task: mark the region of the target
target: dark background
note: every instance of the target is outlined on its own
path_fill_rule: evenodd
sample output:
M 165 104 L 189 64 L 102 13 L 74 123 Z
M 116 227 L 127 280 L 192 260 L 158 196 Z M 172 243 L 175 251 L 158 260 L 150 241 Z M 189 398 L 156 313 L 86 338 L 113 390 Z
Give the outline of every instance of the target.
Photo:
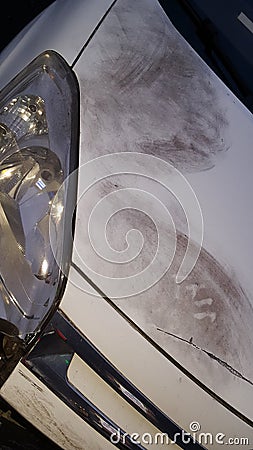
M 15 37 L 18 32 L 44 9 L 52 3 L 53 3 L 53 0 L 34 0 L 12 1 L 8 0 L 1 5 L 1 32 L 0 47 L 0 51 L 8 44 L 11 39 Z

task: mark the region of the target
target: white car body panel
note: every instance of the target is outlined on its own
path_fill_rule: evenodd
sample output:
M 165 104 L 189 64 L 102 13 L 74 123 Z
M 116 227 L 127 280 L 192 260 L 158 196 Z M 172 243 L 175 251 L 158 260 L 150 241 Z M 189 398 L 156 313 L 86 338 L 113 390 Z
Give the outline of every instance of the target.
M 20 410 L 24 417 L 28 418 L 36 427 L 40 429 L 51 439 L 59 445 L 65 450 L 80 450 L 84 449 L 91 450 L 113 449 L 113 445 L 96 432 L 70 409 L 21 363 L 19 363 L 1 391 L 1 394 L 15 409 Z
M 147 420 L 142 417 L 133 407 L 129 405 L 110 387 L 91 369 L 75 354 L 68 371 L 68 378 L 71 383 L 101 410 L 116 423 L 129 434 L 138 433 L 139 436 L 143 436 L 146 433 L 154 437 L 161 432 L 156 428 Z M 145 448 L 157 448 L 161 450 L 165 447 L 163 443 L 158 441 L 157 443 L 145 443 Z M 179 449 L 178 445 L 174 445 L 175 449 Z
M 110 245 L 118 251 L 124 249 L 127 231 L 137 226 L 148 242 L 148 249 L 140 254 L 141 262 L 133 267 L 136 271 L 148 264 L 151 251 L 156 245 L 149 223 L 128 211 L 119 213 L 109 222 L 111 211 L 121 211 L 122 201 L 109 194 L 119 188 L 138 188 L 156 195 L 171 212 L 178 231 L 187 234 L 180 208 L 163 189 L 148 179 L 136 176 L 116 175 L 96 184 L 83 197 L 83 173 L 81 169 L 73 261 L 104 294 L 111 298 L 113 278 L 118 278 L 118 298 L 113 299 L 114 303 L 154 341 L 223 399 L 249 417 L 253 419 L 253 361 L 251 356 L 253 347 L 252 272 L 253 242 L 252 238 L 253 216 L 249 208 L 252 190 L 252 152 L 253 128 L 252 115 L 236 98 L 190 47 L 175 29 L 156 2 L 139 0 L 134 7 L 134 20 L 132 16 L 132 1 L 118 1 L 75 67 L 81 89 L 81 131 L 80 164 L 112 152 L 140 152 L 152 154 L 170 162 L 182 172 L 193 187 L 202 209 L 204 224 L 204 239 L 202 251 L 193 271 L 182 284 L 175 284 L 175 273 L 186 247 L 186 239 L 181 236 L 174 262 L 169 271 L 150 288 L 137 295 L 121 297 L 122 276 L 131 277 L 129 266 L 124 274 L 121 263 L 108 263 L 95 253 L 88 232 L 89 221 L 94 207 L 106 196 L 96 217 L 97 253 L 102 249 L 104 216 L 108 210 L 107 236 Z M 143 194 L 143 210 L 146 205 L 157 227 L 164 231 L 170 227 L 157 216 L 157 205 L 150 205 Z M 102 158 L 97 165 L 89 166 L 90 178 L 95 180 L 109 169 Z M 154 179 L 159 179 L 158 167 L 153 164 Z M 129 193 L 132 203 L 135 204 L 135 193 Z M 137 253 L 137 241 L 130 241 Z M 96 167 L 104 165 L 98 176 Z M 167 258 L 166 248 L 160 252 Z M 71 308 L 75 310 L 75 302 L 71 301 Z M 63 304 L 67 304 L 66 295 Z
M 158 407 L 187 432 L 192 421 L 201 423 L 201 431 L 215 435 L 221 431 L 228 437 L 248 437 L 251 443 L 243 448 L 252 448 L 253 429 L 241 419 L 242 415 L 253 421 L 253 333 L 252 329 L 253 315 L 252 240 L 253 216 L 251 210 L 253 157 L 252 152 L 253 128 L 252 115 L 196 54 L 169 21 L 156 0 L 118 0 L 73 68 L 79 80 L 81 95 L 80 167 L 95 158 L 118 152 L 136 152 L 155 156 L 175 166 L 190 183 L 200 203 L 204 222 L 204 242 L 198 261 L 187 279 L 176 285 L 175 276 L 187 246 L 187 224 L 181 208 L 168 192 L 152 180 L 119 174 L 103 181 L 82 197 L 82 168 L 79 172 L 79 196 L 72 262 L 80 269 L 79 273 L 72 267 L 60 308 L 77 327 L 110 361 L 122 373 Z M 123 273 L 121 264 L 109 264 L 94 253 L 87 230 L 88 220 L 94 206 L 105 196 L 102 212 L 97 217 L 97 241 L 101 243 L 101 226 L 106 211 L 121 210 L 122 202 L 108 194 L 128 187 L 150 192 L 159 198 L 172 214 L 179 236 L 176 256 L 170 269 L 152 287 L 135 295 L 121 297 L 121 279 L 118 284 L 118 299 L 111 296 L 111 279 L 129 276 L 147 265 L 156 249 L 155 228 L 142 214 L 128 212 L 118 213 L 108 225 L 108 239 L 111 246 L 119 252 L 126 247 L 126 232 L 137 227 L 148 243 L 136 264 Z M 58 51 L 71 65 L 101 18 L 112 5 L 112 1 L 75 1 L 66 0 L 52 4 L 29 28 L 17 45 L 11 44 L 1 55 L 1 88 L 41 51 L 49 48 Z M 112 448 L 111 444 L 87 425 L 20 363 L 1 389 L 1 395 L 24 416 L 65 449 Z M 69 378 L 75 387 L 129 431 L 154 433 L 154 427 L 113 392 L 75 356 L 69 369 Z M 57 427 L 42 419 L 35 404 L 27 405 L 28 394 L 38 396 L 40 402 L 50 404 L 56 423 L 66 430 L 71 443 L 56 431 Z M 147 208 L 162 234 L 172 235 L 168 224 L 159 218 L 157 205 L 143 197 L 143 209 Z M 172 358 L 223 401 L 216 400 L 173 364 Z M 41 387 L 42 392 L 21 374 L 21 370 Z M 195 234 L 200 233 L 199 223 L 192 221 Z M 106 173 L 108 166 L 101 160 L 101 174 Z M 154 179 L 159 178 L 158 166 L 153 165 Z M 161 252 L 161 262 L 167 260 L 166 248 Z M 157 348 L 134 327 L 134 322 Z M 91 167 L 91 178 L 97 179 L 97 172 Z M 103 294 L 113 301 L 118 310 L 114 309 Z M 131 245 L 136 251 L 138 241 L 131 240 Z M 137 196 L 133 191 L 129 198 L 134 202 Z M 85 374 L 90 376 L 90 384 L 84 382 Z M 238 411 L 237 415 L 229 410 L 229 405 Z M 144 165 L 140 170 L 151 170 Z M 104 390 L 103 399 L 99 394 Z
M 253 439 L 253 429 L 222 406 L 198 386 L 163 356 L 103 299 L 98 299 L 93 291 L 93 295 L 83 293 L 70 282 L 61 307 L 68 316 L 90 339 L 111 362 L 148 397 L 170 417 L 188 432 L 191 422 L 198 422 L 201 426 L 201 433 L 211 433 L 215 442 L 215 436 L 221 432 L 225 435 L 224 442 L 228 442 L 228 438 L 247 437 L 251 443 Z M 1 395 L 16 409 L 42 431 L 65 449 L 69 449 L 68 442 L 57 432 L 58 426 L 54 425 L 61 422 L 63 430 L 69 430 L 70 425 L 75 438 L 73 442 L 73 434 L 68 435 L 72 443 L 79 442 L 80 449 L 93 448 L 102 448 L 96 432 L 89 433 L 89 427 L 79 428 L 79 416 L 75 424 L 75 418 L 69 413 L 69 409 L 46 388 L 47 387 L 20 363 L 14 371 L 1 390 Z M 106 389 L 104 397 L 99 399 L 99 394 L 103 381 L 94 389 L 93 378 L 95 374 L 90 374 L 91 378 L 84 379 L 85 369 L 81 368 L 79 358 L 75 358 L 68 372 L 69 381 L 99 407 L 104 402 L 103 408 L 107 410 L 114 409 L 115 394 L 111 391 L 111 398 Z M 139 416 L 137 421 L 133 410 L 132 423 L 130 417 L 125 416 L 122 401 L 118 402 L 118 422 L 131 424 L 128 430 L 141 435 L 143 431 L 154 436 L 154 428 Z M 55 415 L 56 421 L 43 420 L 44 412 L 41 408 L 41 404 L 52 406 L 47 413 Z M 71 276 L 78 282 L 79 275 L 73 269 Z M 28 404 L 27 399 L 38 397 L 38 401 Z M 247 450 L 251 445 L 243 445 Z M 159 448 L 157 444 L 150 448 Z M 173 443 L 171 448 L 178 448 Z M 86 435 L 88 440 L 82 442 Z M 234 446 L 226 445 L 226 449 Z M 216 443 L 216 448 L 222 448 Z M 86 290 L 92 289 L 87 285 Z M 76 307 L 73 308 L 73 299 Z
M 94 30 L 99 22 L 106 13 L 113 2 L 112 0 L 75 0 L 74 2 L 70 0 L 60 0 L 53 3 L 27 26 L 25 30 L 21 31 L 17 36 L 1 53 L 0 58 L 1 69 L 0 90 L 30 62 L 39 54 L 47 50 L 54 50 L 61 54 L 70 66 Z
M 198 422 L 201 427 L 201 432 L 205 433 L 209 432 L 214 436 L 221 431 L 227 437 L 247 437 L 252 443 L 253 435 L 253 429 L 221 405 L 169 361 L 142 336 L 102 298 L 98 298 L 89 285 L 82 280 L 77 272 L 72 269 L 71 277 L 77 285 L 83 283 L 83 289 L 90 290 L 91 294 L 82 292 L 73 284 L 69 283 L 61 307 L 64 312 L 91 341 L 114 365 L 123 374 L 156 405 L 184 429 L 190 433 L 190 422 Z M 238 397 L 246 399 L 249 393 L 238 379 L 233 381 Z M 226 445 L 229 449 L 233 446 Z M 218 444 L 216 448 L 221 448 Z

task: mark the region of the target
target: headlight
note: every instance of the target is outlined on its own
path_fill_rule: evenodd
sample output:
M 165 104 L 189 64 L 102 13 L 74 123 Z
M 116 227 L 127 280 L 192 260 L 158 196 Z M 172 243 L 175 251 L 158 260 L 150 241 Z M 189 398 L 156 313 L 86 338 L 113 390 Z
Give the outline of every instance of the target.
M 15 326 L 19 336 L 23 338 L 37 331 L 53 306 L 59 301 L 64 281 L 63 273 L 67 273 L 72 251 L 71 226 L 72 217 L 68 217 L 68 204 L 72 209 L 76 198 L 76 181 L 72 176 L 64 192 L 54 200 L 60 186 L 72 171 L 77 167 L 79 119 L 79 93 L 76 78 L 67 63 L 55 52 L 49 51 L 40 55 L 28 66 L 1 92 L 0 105 L 0 319 L 0 333 L 2 322 L 4 329 Z M 61 261 L 61 267 L 56 263 L 55 252 L 57 253 L 57 262 Z M 49 229 L 53 229 L 53 233 L 49 237 Z M 52 250 L 52 235 L 54 252 Z

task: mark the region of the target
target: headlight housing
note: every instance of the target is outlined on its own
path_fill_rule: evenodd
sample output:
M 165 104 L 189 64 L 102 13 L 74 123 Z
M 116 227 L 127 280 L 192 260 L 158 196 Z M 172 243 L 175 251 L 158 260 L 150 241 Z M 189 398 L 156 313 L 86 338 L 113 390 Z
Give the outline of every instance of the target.
M 15 327 L 17 335 L 23 339 L 38 331 L 51 310 L 60 299 L 69 265 L 72 251 L 72 214 L 68 214 L 68 206 L 71 212 L 76 199 L 77 177 L 67 177 L 78 166 L 79 106 L 79 90 L 75 75 L 63 58 L 54 51 L 47 51 L 37 57 L 13 80 L 2 90 L 0 97 L 0 331 Z M 65 188 L 55 202 L 56 195 L 63 181 Z M 54 230 L 50 237 L 50 229 Z

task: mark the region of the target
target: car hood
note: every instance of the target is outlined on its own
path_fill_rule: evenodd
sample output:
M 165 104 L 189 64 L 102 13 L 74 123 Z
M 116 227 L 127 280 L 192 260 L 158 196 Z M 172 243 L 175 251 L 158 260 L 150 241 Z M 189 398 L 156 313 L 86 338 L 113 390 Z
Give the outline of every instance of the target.
M 83 277 L 68 279 L 81 291 L 87 292 L 87 279 L 92 286 L 90 292 L 110 301 L 121 314 L 164 354 L 172 358 L 206 386 L 234 407 L 252 419 L 253 347 L 253 295 L 252 261 L 253 245 L 252 233 L 253 216 L 250 208 L 253 184 L 252 177 L 252 151 L 253 129 L 252 115 L 199 57 L 176 30 L 156 0 L 118 1 L 74 67 L 79 80 L 81 92 L 81 127 L 79 189 L 73 259 L 73 263 Z M 68 289 L 61 308 L 71 315 L 75 306 L 68 296 Z M 110 325 L 98 316 L 102 328 L 110 329 Z

